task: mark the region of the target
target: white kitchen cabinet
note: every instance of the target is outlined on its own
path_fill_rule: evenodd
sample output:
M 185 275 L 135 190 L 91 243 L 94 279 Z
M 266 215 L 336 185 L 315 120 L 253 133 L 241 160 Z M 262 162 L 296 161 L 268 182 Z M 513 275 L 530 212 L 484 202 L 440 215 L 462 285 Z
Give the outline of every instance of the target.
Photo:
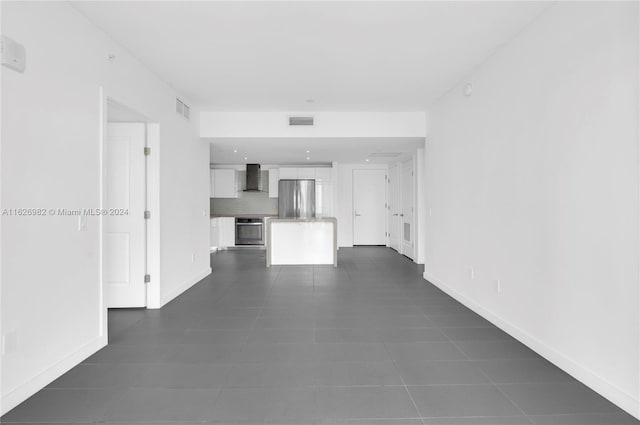
M 220 217 L 219 220 L 219 247 L 222 248 L 232 247 L 235 246 L 235 217 Z
M 216 178 L 216 170 L 214 169 L 210 169 L 210 197 L 213 198 L 217 197 L 216 192 L 216 182 L 215 184 Z
M 279 170 L 279 179 L 298 179 L 298 168 L 286 167 L 281 167 Z
M 298 168 L 298 179 L 315 179 L 316 177 L 315 168 Z
M 279 170 L 275 168 L 268 170 L 269 174 L 269 186 L 268 190 L 270 199 L 271 198 L 278 198 L 279 175 Z
M 316 168 L 315 171 L 315 177 L 316 181 L 329 181 L 331 180 L 332 168 L 329 168 L 325 167 L 323 168 Z
M 235 169 L 214 169 L 213 184 L 213 197 L 218 198 L 237 198 L 239 193 L 237 173 Z

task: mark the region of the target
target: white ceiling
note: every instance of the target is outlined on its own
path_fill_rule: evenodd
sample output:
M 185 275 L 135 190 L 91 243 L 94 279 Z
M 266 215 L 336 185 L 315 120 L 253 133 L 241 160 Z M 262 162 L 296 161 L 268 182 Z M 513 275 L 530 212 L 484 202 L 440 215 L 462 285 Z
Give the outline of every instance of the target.
M 371 163 L 386 163 L 392 161 L 405 159 L 418 148 L 424 146 L 424 138 L 303 138 L 245 138 L 241 139 L 231 138 L 216 138 L 210 149 L 210 162 L 217 164 L 238 164 L 251 163 L 274 164 L 308 164 L 328 163 L 335 161 L 347 163 L 367 163 L 366 158 Z M 368 157 L 372 154 L 381 152 L 386 153 L 400 153 L 395 157 Z
M 190 101 L 206 110 L 266 111 L 285 110 L 383 111 L 406 111 L 425 110 L 439 97 L 467 75 L 502 44 L 511 39 L 550 4 L 534 1 L 402 2 L 398 1 L 376 2 L 301 1 L 297 2 L 188 1 L 74 1 L 73 5 Z

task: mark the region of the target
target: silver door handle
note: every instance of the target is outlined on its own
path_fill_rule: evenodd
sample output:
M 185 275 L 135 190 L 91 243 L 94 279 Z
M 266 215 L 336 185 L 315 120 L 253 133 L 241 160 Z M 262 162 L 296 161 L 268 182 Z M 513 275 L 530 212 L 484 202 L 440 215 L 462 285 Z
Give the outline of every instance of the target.
M 400 214 L 401 217 L 404 217 L 404 214 Z
M 355 216 L 361 216 L 361 214 L 355 213 Z
M 394 214 L 392 215 L 394 216 L 398 216 L 398 214 L 396 213 Z

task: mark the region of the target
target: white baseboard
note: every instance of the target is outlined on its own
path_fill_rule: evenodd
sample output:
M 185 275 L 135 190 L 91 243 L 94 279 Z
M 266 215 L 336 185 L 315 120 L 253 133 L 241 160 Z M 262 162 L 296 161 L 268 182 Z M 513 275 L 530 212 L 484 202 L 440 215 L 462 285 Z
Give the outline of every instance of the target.
M 430 282 L 467 307 L 483 317 L 527 346 L 566 372 L 633 416 L 640 419 L 640 400 L 583 365 L 579 364 L 561 352 L 522 329 L 485 308 L 470 298 L 452 288 L 435 276 L 426 271 L 422 274 L 424 279 Z
M 61 376 L 90 356 L 107 345 L 107 337 L 105 334 L 94 339 L 74 352 L 68 355 L 15 388 L 2 395 L 0 406 L 1 415 L 5 414 Z
M 197 274 L 193 277 L 177 287 L 166 294 L 161 296 L 160 308 L 178 296 L 198 282 L 209 275 L 212 271 L 211 267 L 210 267 Z

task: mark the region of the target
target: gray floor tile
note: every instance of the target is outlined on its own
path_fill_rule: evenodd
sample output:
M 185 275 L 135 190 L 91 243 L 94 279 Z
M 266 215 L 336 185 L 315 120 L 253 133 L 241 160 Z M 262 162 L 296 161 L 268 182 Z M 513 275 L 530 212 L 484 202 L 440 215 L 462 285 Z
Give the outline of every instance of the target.
M 358 342 L 365 343 L 380 342 L 379 338 L 374 330 L 368 329 L 315 329 L 314 336 L 314 341 L 317 343 L 349 343 Z
M 214 273 L 159 310 L 113 309 L 109 311 L 109 345 L 1 418 L 3 423 L 14 421 L 72 423 L 167 424 L 288 425 L 318 424 L 405 425 L 509 425 L 623 425 L 640 423 L 423 279 L 421 267 L 385 248 L 364 247 L 340 250 L 339 267 L 264 267 L 264 251 L 250 250 L 224 251 L 211 256 Z M 407 389 L 420 410 L 416 409 Z
M 177 347 L 169 358 L 169 361 L 181 363 L 231 363 L 237 360 L 246 345 L 240 344 L 185 344 Z
M 529 358 L 540 358 L 540 356 L 520 342 L 513 340 L 499 340 L 495 341 L 456 341 L 456 345 L 471 359 L 479 360 L 482 359 L 506 359 Z
M 313 346 L 314 352 L 314 357 L 317 362 L 370 362 L 389 361 L 391 358 L 384 344 L 380 343 L 329 343 L 327 344 L 316 344 Z
M 260 343 L 313 343 L 314 333 L 314 329 L 310 328 L 308 329 L 256 329 L 250 332 L 248 339 L 249 344 Z
M 306 363 L 280 362 L 271 362 L 267 363 L 253 363 L 233 364 L 224 383 L 225 387 L 287 387 L 310 386 L 314 385 L 314 369 L 312 364 Z
M 62 423 L 87 422 L 103 420 L 108 406 L 119 393 L 119 390 L 56 389 L 44 389 L 33 396 L 12 410 L 2 417 L 2 422 L 58 422 Z
M 139 363 L 160 362 L 167 361 L 174 353 L 179 346 L 175 344 L 170 345 L 166 344 L 150 344 L 122 345 L 112 344 L 102 349 L 95 354 L 86 359 L 83 363 Z
M 636 425 L 640 424 L 640 420 L 634 418 L 630 415 L 625 413 L 618 413 L 616 414 L 574 414 L 556 415 L 534 416 L 530 416 L 530 418 L 535 425 Z
M 417 342 L 415 343 L 385 343 L 392 359 L 398 361 L 402 361 L 417 362 L 433 360 L 463 360 L 467 358 L 452 342 Z
M 183 344 L 239 344 L 246 343 L 249 337 L 249 331 L 225 330 L 189 330 L 183 334 L 182 341 Z
M 214 404 L 220 390 L 167 389 L 149 388 L 133 388 L 122 391 L 119 397 L 112 401 L 105 416 L 106 421 L 119 422 L 178 421 L 202 421 L 214 418 Z
M 458 341 L 474 341 L 491 340 L 489 341 L 498 340 L 511 340 L 515 341 L 511 336 L 496 327 L 443 327 L 442 330 L 451 340 Z
M 495 387 L 491 385 L 475 385 L 473 386 L 443 386 L 409 387 L 409 391 L 423 417 L 454 417 L 477 416 L 516 416 L 521 415 L 520 410 L 515 406 Z
M 393 363 L 389 362 L 372 362 L 316 363 L 314 366 L 314 384 L 320 386 L 361 386 L 366 385 L 370 386 L 393 385 L 403 385 L 402 380 Z
M 532 425 L 531 420 L 524 416 L 507 416 L 503 417 L 474 417 L 440 418 L 423 418 L 424 425 Z
M 425 361 L 417 362 L 397 361 L 396 365 L 404 381 L 408 385 L 449 385 L 472 384 L 487 384 L 491 382 L 474 362 L 465 361 Z
M 435 326 L 444 327 L 495 327 L 490 322 L 474 313 L 459 313 L 455 314 L 429 315 L 430 319 Z
M 76 389 L 105 388 L 113 387 L 118 384 L 117 378 L 112 372 L 115 366 L 114 364 L 106 363 L 101 363 L 97 364 L 81 364 L 75 367 L 47 386 L 47 388 Z
M 285 421 L 312 421 L 314 417 L 314 394 L 313 389 L 298 388 L 294 389 L 266 388 L 232 388 L 228 389 L 222 389 L 214 406 L 215 413 L 214 418 L 219 421 L 242 420 L 247 421 L 271 421 L 281 423 Z
M 499 385 L 500 389 L 528 415 L 544 415 L 582 413 L 615 413 L 619 410 L 613 404 L 582 384 L 575 382 L 568 383 L 547 383 L 525 384 L 509 384 Z
M 228 364 L 216 363 L 154 363 L 150 364 L 130 364 L 116 365 L 111 372 L 117 379 L 119 383 L 126 383 L 130 387 L 135 387 L 185 389 L 213 389 L 221 387 L 226 380 L 230 368 Z
M 235 362 L 247 363 L 256 362 L 254 363 L 265 362 L 305 362 L 309 363 L 314 361 L 314 345 L 310 343 L 253 343 L 245 346 L 241 353 L 236 357 Z
M 288 315 L 283 312 L 281 316 L 260 316 L 255 322 L 255 329 L 271 328 L 284 329 L 313 329 L 314 325 L 314 319 L 306 314 L 305 316 L 292 314 Z
M 414 418 L 416 419 L 374 419 L 370 418 L 364 419 L 334 419 L 324 418 L 316 422 L 316 425 L 423 425 L 422 419 Z
M 381 341 L 385 342 L 394 343 L 424 342 L 435 341 L 449 341 L 448 337 L 442 333 L 438 328 L 397 328 L 393 329 L 387 328 L 377 330 L 377 334 Z
M 529 359 L 500 359 L 476 361 L 477 365 L 482 369 L 493 382 L 498 383 L 524 383 L 547 382 L 566 382 L 575 380 L 571 376 L 546 360 L 542 358 L 533 358 Z
M 404 387 L 318 387 L 316 391 L 316 413 L 318 418 L 411 418 L 419 417 L 409 396 Z

